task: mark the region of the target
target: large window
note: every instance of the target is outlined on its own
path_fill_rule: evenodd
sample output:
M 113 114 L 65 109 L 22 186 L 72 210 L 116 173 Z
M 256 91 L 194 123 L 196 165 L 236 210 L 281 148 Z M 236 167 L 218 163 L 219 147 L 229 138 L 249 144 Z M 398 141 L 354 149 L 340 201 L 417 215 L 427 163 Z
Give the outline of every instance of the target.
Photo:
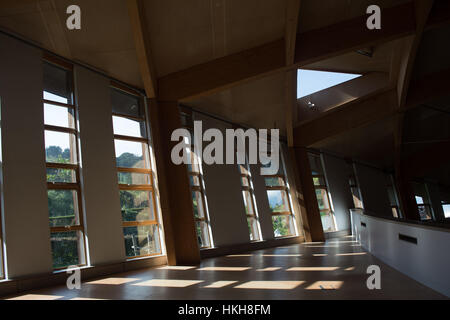
M 282 154 L 280 152 L 279 165 L 279 169 L 276 175 L 264 175 L 269 204 L 272 214 L 272 219 L 274 234 L 276 238 L 296 235 L 295 221 L 289 197 L 289 189 L 286 178 Z M 272 164 L 269 162 L 263 166 L 270 167 Z
M 325 175 L 323 168 L 320 154 L 312 153 L 310 152 L 308 155 L 311 169 L 312 173 L 313 181 L 314 186 L 319 209 L 324 232 L 332 232 L 337 231 L 335 219 L 331 204 L 327 185 Z
M 252 180 L 248 164 L 243 165 L 237 165 L 239 166 L 243 197 L 245 209 L 250 238 L 251 241 L 257 241 L 261 240 L 260 231 L 259 221 L 256 207 Z
M 83 211 L 81 198 L 79 144 L 79 132 L 77 126 L 77 114 L 73 86 L 73 75 L 70 65 L 60 64 L 44 61 L 44 85 L 43 100 L 45 132 L 45 142 L 49 220 L 51 236 L 51 245 L 54 269 L 63 269 L 69 266 L 86 264 L 86 256 L 83 217 Z
M 200 248 L 203 249 L 212 247 L 209 218 L 206 199 L 203 176 L 202 167 L 200 163 L 199 158 L 194 151 L 194 141 L 191 141 L 191 147 L 188 151 L 192 164 L 188 165 L 188 171 L 190 182 L 194 213 L 194 217 L 196 228 L 197 239 Z M 184 107 L 181 113 L 183 127 L 193 133 L 193 123 L 192 112 Z
M 386 175 L 387 179 L 387 191 L 392 213 L 392 216 L 396 218 L 400 218 L 402 216 L 401 215 L 399 207 L 399 201 L 398 199 L 394 181 L 392 174 L 388 174 Z
M 421 221 L 432 220 L 433 218 L 433 213 L 429 195 L 428 189 L 425 183 L 419 182 L 413 182 L 413 189 L 418 210 L 420 217 Z
M 116 162 L 118 178 L 123 231 L 126 256 L 131 259 L 161 254 L 160 231 L 158 220 L 158 209 L 155 191 L 155 179 L 153 170 L 149 145 L 149 134 L 147 126 L 145 109 L 142 102 L 142 98 L 113 86 L 111 94 Z
M 361 195 L 360 189 L 358 185 L 356 177 L 354 173 L 351 173 L 349 177 L 349 184 L 353 202 L 355 210 L 356 209 L 362 209 L 364 208 Z

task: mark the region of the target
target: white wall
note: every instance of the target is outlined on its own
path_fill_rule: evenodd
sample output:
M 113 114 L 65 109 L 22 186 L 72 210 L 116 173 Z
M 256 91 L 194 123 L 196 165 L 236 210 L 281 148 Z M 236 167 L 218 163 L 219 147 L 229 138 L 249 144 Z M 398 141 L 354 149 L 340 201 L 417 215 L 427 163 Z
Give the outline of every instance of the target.
M 121 218 L 119 192 L 115 157 L 112 121 L 112 108 L 110 98 L 110 88 L 108 79 L 81 67 L 74 67 L 75 79 L 78 98 L 81 148 L 82 173 L 84 192 L 84 206 L 86 214 L 86 233 L 88 240 L 91 266 L 118 262 L 125 260 L 125 254 Z
M 46 180 L 43 107 L 42 99 L 43 95 L 43 67 L 41 51 L 6 36 L 0 34 L 0 86 L 3 160 L 3 191 L 4 201 L 3 208 L 5 233 L 4 238 L 7 250 L 7 266 L 9 278 L 16 278 L 36 274 L 50 273 L 52 268 Z
M 354 206 L 350 189 L 349 181 L 349 177 L 352 172 L 352 167 L 343 159 L 326 154 L 323 154 L 323 159 L 329 190 L 328 190 L 331 195 L 331 199 L 333 206 L 337 227 L 337 231 L 350 230 L 350 220 L 349 209 Z
M 450 297 L 450 278 L 449 274 L 450 266 L 450 258 L 448 246 L 450 242 L 450 230 L 419 226 L 369 216 L 361 214 L 360 211 L 352 211 L 352 230 L 357 239 L 366 250 L 387 264 L 412 278 L 437 291 L 449 297 Z M 399 240 L 399 234 L 417 238 L 417 244 L 415 244 Z M 361 226 L 361 222 L 365 223 L 366 227 Z
M 387 180 L 386 175 L 383 171 L 362 164 L 356 163 L 355 166 L 355 173 L 357 177 L 364 206 L 364 209 L 380 216 L 392 217 L 392 213 L 387 192 Z

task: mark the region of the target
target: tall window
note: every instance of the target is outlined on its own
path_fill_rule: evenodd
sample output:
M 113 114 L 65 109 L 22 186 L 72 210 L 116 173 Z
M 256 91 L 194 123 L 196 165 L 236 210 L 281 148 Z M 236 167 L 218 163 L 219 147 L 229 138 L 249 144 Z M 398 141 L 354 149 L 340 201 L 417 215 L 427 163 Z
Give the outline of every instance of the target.
M 250 238 L 251 241 L 257 241 L 261 240 L 259 223 L 257 211 L 254 199 L 253 185 L 251 176 L 248 164 L 247 163 L 244 165 L 239 165 L 239 168 L 241 176 L 241 180 L 242 190 L 247 220 Z
M 161 254 L 160 231 L 159 227 L 157 205 L 155 191 L 155 179 L 153 170 L 149 145 L 149 133 L 147 125 L 145 109 L 143 105 L 142 98 L 113 86 L 111 94 L 116 162 L 118 178 L 125 249 L 127 258 L 136 258 Z
M 276 238 L 296 235 L 295 221 L 289 197 L 289 190 L 287 182 L 282 154 L 280 153 L 279 169 L 277 174 L 273 175 L 265 175 L 264 177 L 269 203 L 272 214 L 272 219 L 274 234 Z M 270 163 L 269 163 L 264 166 L 270 167 Z
M 349 177 L 349 181 L 350 189 L 351 192 L 354 205 L 354 208 L 358 209 L 362 209 L 364 208 L 361 196 L 360 188 L 359 188 L 355 174 L 351 174 Z
M 320 212 L 323 229 L 326 232 L 332 232 L 337 231 L 335 219 L 332 209 L 328 189 L 323 168 L 320 154 L 310 153 L 308 155 L 310 163 L 317 201 Z
M 193 204 L 195 225 L 196 225 L 197 240 L 201 249 L 210 248 L 212 245 L 210 229 L 209 217 L 207 209 L 207 205 L 203 178 L 202 167 L 194 150 L 194 141 L 191 141 L 191 147 L 188 151 L 192 163 L 188 167 L 188 171 L 191 189 Z M 183 108 L 181 113 L 182 121 L 184 128 L 190 131 L 192 137 L 193 129 L 193 122 L 192 113 L 190 110 Z
M 386 174 L 387 180 L 387 191 L 392 213 L 392 216 L 396 218 L 400 218 L 399 200 L 398 199 L 396 190 L 393 176 L 390 174 Z
M 3 239 L 2 236 L 3 235 L 2 220 L 2 209 L 1 211 L 2 206 L 1 204 L 3 203 L 2 192 L 0 192 L 0 280 L 5 278 L 4 265 Z M 3 176 L 2 172 L 3 164 L 2 149 L 2 145 L 1 140 L 2 142 L 1 123 L 1 115 L 0 117 L 0 191 L 3 189 L 3 181 L 2 176 Z M 1 97 L 0 99 L 0 116 L 1 114 Z
M 77 113 L 73 88 L 73 81 L 72 66 L 64 64 L 58 65 L 48 62 L 44 62 L 44 85 L 43 100 L 45 131 L 45 141 L 49 219 L 51 235 L 51 245 L 54 269 L 63 269 L 73 265 L 86 265 L 84 230 L 80 180 L 79 135 L 77 119 Z
M 420 217 L 421 221 L 428 220 L 432 220 L 433 218 L 433 213 L 430 201 L 429 192 L 428 194 L 428 189 L 425 183 L 413 182 L 413 189 L 418 210 Z

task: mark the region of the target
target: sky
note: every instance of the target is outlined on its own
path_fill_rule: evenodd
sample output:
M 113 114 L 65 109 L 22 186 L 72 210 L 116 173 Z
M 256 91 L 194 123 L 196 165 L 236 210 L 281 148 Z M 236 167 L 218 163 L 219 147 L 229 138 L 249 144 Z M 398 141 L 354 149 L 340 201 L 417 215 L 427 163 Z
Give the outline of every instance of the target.
M 298 77 L 297 98 L 301 98 L 307 96 L 311 94 L 325 89 L 347 81 L 354 79 L 362 75 L 330 72 L 308 70 L 298 69 Z

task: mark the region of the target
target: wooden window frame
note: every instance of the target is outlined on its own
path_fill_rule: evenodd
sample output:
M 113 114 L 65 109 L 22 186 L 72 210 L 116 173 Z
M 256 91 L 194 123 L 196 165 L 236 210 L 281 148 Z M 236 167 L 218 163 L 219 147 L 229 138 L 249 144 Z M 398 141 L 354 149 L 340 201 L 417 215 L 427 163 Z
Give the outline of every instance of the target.
M 290 216 L 291 218 L 292 223 L 296 223 L 295 222 L 294 216 L 290 201 L 289 200 L 289 188 L 287 187 L 286 178 L 284 174 L 276 174 L 272 175 L 263 175 L 264 181 L 264 183 L 266 178 L 279 178 L 283 180 L 283 186 L 267 186 L 265 183 L 266 191 L 284 191 L 286 195 L 287 203 L 289 210 L 290 211 L 279 212 L 275 212 L 271 211 L 271 217 L 284 216 Z M 295 236 L 295 233 L 291 233 L 291 229 L 289 234 L 284 236 L 275 237 L 275 239 L 279 239 L 291 237 Z
M 200 164 L 194 164 L 194 141 L 190 141 L 191 143 L 189 153 L 191 157 L 191 170 L 188 169 L 188 173 L 189 177 L 197 177 L 199 180 L 199 186 L 191 185 L 190 183 L 191 193 L 194 191 L 200 192 L 202 200 L 202 204 L 203 208 L 204 216 L 203 218 L 196 217 L 194 216 L 195 227 L 197 230 L 197 223 L 201 222 L 206 223 L 207 227 L 207 237 L 209 245 L 207 246 L 200 246 L 200 250 L 212 248 L 212 236 L 210 230 L 210 223 L 208 213 L 206 206 L 206 196 L 203 185 L 204 185 L 203 174 L 201 173 Z M 193 120 L 192 111 L 185 107 L 180 107 L 180 117 L 186 117 L 186 124 L 182 126 L 189 131 L 192 135 L 194 129 L 193 124 Z M 198 169 L 198 171 L 193 171 L 195 165 Z
M 65 70 L 71 72 L 72 77 L 71 86 L 72 97 L 71 102 L 66 104 L 49 100 L 42 98 L 42 107 L 46 104 L 62 107 L 72 110 L 73 120 L 73 128 L 64 127 L 44 124 L 44 136 L 47 131 L 71 134 L 75 136 L 75 144 L 73 147 L 76 153 L 75 164 L 46 162 L 46 169 L 67 169 L 74 170 L 76 181 L 75 183 L 70 183 L 60 182 L 56 183 L 52 182 L 47 182 L 47 190 L 71 190 L 77 192 L 78 221 L 78 225 L 68 226 L 50 227 L 50 234 L 59 233 L 66 233 L 76 231 L 80 231 L 82 235 L 82 240 L 78 247 L 78 254 L 79 260 L 83 262 L 77 265 L 78 267 L 87 266 L 87 256 L 84 217 L 84 208 L 82 198 L 82 190 L 80 181 L 80 149 L 79 142 L 80 134 L 77 126 L 78 122 L 78 117 L 76 103 L 76 98 L 74 84 L 73 69 L 73 65 L 60 60 L 53 56 L 45 54 L 43 58 L 43 62 Z M 60 268 L 54 268 L 54 271 L 64 270 L 68 267 L 62 267 Z M 83 246 L 81 249 L 80 244 Z
M 129 227 L 150 226 L 157 225 L 158 231 L 157 240 L 159 244 L 159 252 L 149 254 L 126 257 L 127 261 L 133 260 L 141 258 L 145 258 L 162 255 L 162 248 L 160 226 L 158 211 L 154 173 L 152 169 L 152 157 L 150 147 L 151 143 L 150 138 L 150 133 L 148 129 L 149 124 L 146 115 L 146 111 L 144 110 L 143 115 L 140 117 L 121 114 L 112 112 L 112 118 L 118 117 L 141 122 L 145 125 L 145 131 L 146 137 L 136 137 L 123 135 L 113 134 L 114 143 L 117 140 L 131 142 L 138 142 L 144 144 L 148 157 L 148 168 L 135 168 L 119 167 L 116 165 L 117 176 L 120 172 L 128 173 L 149 174 L 150 184 L 132 185 L 118 183 L 119 191 L 147 191 L 151 194 L 154 217 L 154 220 L 136 221 L 123 221 L 122 217 L 121 223 L 122 229 Z M 110 85 L 111 89 L 123 92 L 126 94 L 131 95 L 139 99 L 140 103 L 143 103 L 143 98 L 139 96 L 137 92 L 135 92 L 111 80 Z M 145 154 L 143 153 L 144 161 L 145 159 Z
M 253 209 L 253 214 L 249 214 L 247 209 L 246 215 L 247 221 L 248 224 L 248 219 L 255 219 L 258 225 L 257 235 L 256 239 L 251 240 L 251 242 L 257 242 L 262 240 L 261 237 L 261 233 L 259 229 L 259 218 L 257 214 L 255 201 L 254 200 L 254 191 L 252 187 L 252 178 L 249 172 L 250 172 L 249 168 L 247 163 L 244 165 L 241 164 L 237 166 L 239 166 L 241 182 L 242 190 L 243 194 L 245 192 L 249 192 L 250 197 L 251 205 Z M 248 186 L 244 186 L 242 179 L 247 179 L 247 182 Z M 249 173 L 244 173 L 241 167 L 241 166 L 245 166 L 245 170 Z

